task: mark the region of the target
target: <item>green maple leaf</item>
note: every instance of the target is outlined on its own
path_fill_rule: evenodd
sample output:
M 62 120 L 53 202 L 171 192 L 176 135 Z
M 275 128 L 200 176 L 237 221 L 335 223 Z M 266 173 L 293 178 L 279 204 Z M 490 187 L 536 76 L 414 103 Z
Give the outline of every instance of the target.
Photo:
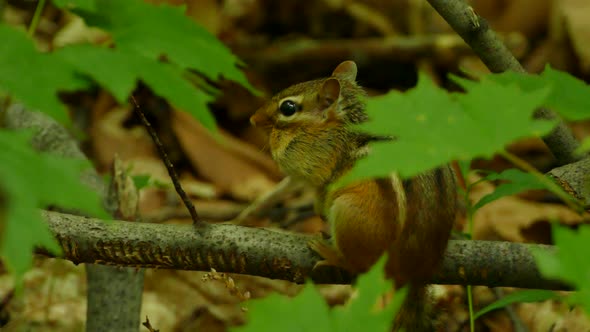
M 183 70 L 172 64 L 163 63 L 136 53 L 127 52 L 117 49 L 109 49 L 96 47 L 89 45 L 75 45 L 66 47 L 55 52 L 57 57 L 61 58 L 82 73 L 96 81 L 112 93 L 115 98 L 121 103 L 125 103 L 135 87 L 138 80 L 142 80 L 158 95 L 168 100 L 173 104 L 191 113 L 207 128 L 215 128 L 215 121 L 205 104 L 212 101 L 212 97 L 199 90 L 183 76 Z
M 69 117 L 66 109 L 57 96 L 57 92 L 78 90 L 89 87 L 88 81 L 82 79 L 76 72 L 75 68 L 52 53 L 41 53 L 37 51 L 31 39 L 23 32 L 7 26 L 0 24 L 0 75 L 0 90 L 10 94 L 29 108 L 46 113 L 63 124 L 69 124 Z
M 31 266 L 33 250 L 38 247 L 43 247 L 55 254 L 60 254 L 60 248 L 50 232 L 47 225 L 41 218 L 40 209 L 55 205 L 63 208 L 81 210 L 92 214 L 98 217 L 109 218 L 101 205 L 101 201 L 98 195 L 80 182 L 81 172 L 91 166 L 88 161 L 65 159 L 46 154 L 41 154 L 31 149 L 29 141 L 31 137 L 30 132 L 17 132 L 0 130 L 0 148 L 3 152 L 0 156 L 0 194 L 3 204 L 0 211 L 0 220 L 4 229 L 0 241 L 0 253 L 10 271 L 14 273 L 18 281 Z
M 588 259 L 590 252 L 590 226 L 583 225 L 576 231 L 563 226 L 553 225 L 552 230 L 553 238 L 556 248 L 556 252 L 550 253 L 545 250 L 535 250 L 533 251 L 539 270 L 545 277 L 564 281 L 570 284 L 576 288 L 577 292 L 568 298 L 569 302 L 575 304 L 581 304 L 587 313 L 590 314 L 590 282 L 590 266 Z
M 184 15 L 185 8 L 166 5 L 152 5 L 140 0 L 103 0 L 96 3 L 97 11 L 77 11 L 89 24 L 103 29 L 109 32 L 112 36 L 118 49 L 124 52 L 135 53 L 156 60 L 163 56 L 184 69 L 193 69 L 213 80 L 219 79 L 221 74 L 227 79 L 233 80 L 253 90 L 242 71 L 236 67 L 241 63 L 216 37 Z
M 345 178 L 343 182 L 365 177 L 387 176 L 392 170 L 398 171 L 402 177 L 409 177 L 456 159 L 467 160 L 478 157 L 488 158 L 516 139 L 531 136 L 540 136 L 550 131 L 556 122 L 535 119 L 531 116 L 535 109 L 542 105 L 548 94 L 548 88 L 526 92 L 514 84 L 502 84 L 486 79 L 479 83 L 462 80 L 457 80 L 465 88 L 466 94 L 449 93 L 439 88 L 425 75 L 420 75 L 417 86 L 406 93 L 393 91 L 383 96 L 369 99 L 367 109 L 371 120 L 358 126 L 359 130 L 376 134 L 396 137 L 395 141 L 372 143 L 370 155 L 358 161 L 353 169 Z
M 302 291 L 294 298 L 273 294 L 263 299 L 251 300 L 247 303 L 249 319 L 246 325 L 229 329 L 233 331 L 242 332 L 254 331 L 259 332 L 273 331 L 313 332 L 318 331 L 327 332 L 364 331 L 389 331 L 396 313 L 402 303 L 405 296 L 405 289 L 396 292 L 394 299 L 383 309 L 377 310 L 374 305 L 382 299 L 383 294 L 392 289 L 392 281 L 385 280 L 383 270 L 386 261 L 384 256 L 370 271 L 363 275 L 359 276 L 354 296 L 347 305 L 330 310 L 328 306 L 311 282 L 307 283 Z
M 530 75 L 512 72 L 506 72 L 499 74 L 489 75 L 488 79 L 505 84 L 517 84 L 524 91 L 532 91 L 548 87 L 550 87 L 550 91 L 543 106 L 544 106 L 560 114 L 565 118 L 572 121 L 582 120 L 590 118 L 590 99 L 585 97 L 590 94 L 590 86 L 584 82 L 565 72 L 553 69 L 548 64 L 542 74 L 538 75 Z

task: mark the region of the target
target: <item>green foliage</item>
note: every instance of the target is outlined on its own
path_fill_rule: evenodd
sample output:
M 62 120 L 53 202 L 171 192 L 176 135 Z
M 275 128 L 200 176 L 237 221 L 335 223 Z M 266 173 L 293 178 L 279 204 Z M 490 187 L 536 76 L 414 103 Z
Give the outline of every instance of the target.
M 185 8 L 162 5 L 157 6 L 149 4 L 141 0 L 103 0 L 96 2 L 97 11 L 74 10 L 90 25 L 104 29 L 111 34 L 118 49 L 125 53 L 142 55 L 150 59 L 157 60 L 164 54 L 169 61 L 178 65 L 183 69 L 193 69 L 202 73 L 212 80 L 217 80 L 220 75 L 237 82 L 247 87 L 251 87 L 244 75 L 235 65 L 241 63 L 217 38 L 189 18 L 184 15 Z
M 508 169 L 500 173 L 491 173 L 482 180 L 494 181 L 497 180 L 504 180 L 510 182 L 504 182 L 497 186 L 493 192 L 481 198 L 473 207 L 474 211 L 491 202 L 503 197 L 520 193 L 528 190 L 543 189 L 550 190 L 554 188 L 548 188 L 547 184 L 531 173 L 524 172 L 517 169 Z M 548 181 L 553 181 L 549 177 Z
M 475 319 L 480 317 L 489 312 L 506 307 L 507 306 L 514 303 L 523 303 L 538 302 L 547 300 L 560 298 L 559 294 L 553 291 L 545 290 L 523 290 L 515 292 L 503 297 L 499 300 L 493 303 L 478 311 L 475 315 Z
M 128 53 L 115 49 L 99 48 L 89 45 L 74 45 L 58 50 L 55 54 L 80 72 L 90 77 L 99 83 L 106 89 L 110 91 L 120 103 L 124 103 L 135 87 L 136 81 L 140 79 L 152 88 L 155 93 L 176 105 L 186 110 L 192 110 L 192 114 L 206 127 L 213 128 L 215 124 L 213 117 L 206 108 L 206 103 L 212 101 L 212 97 L 197 89 L 187 80 L 183 76 L 182 70 L 177 66 L 156 61 L 135 53 Z
M 590 91 L 588 85 L 582 81 L 567 73 L 553 69 L 548 64 L 543 73 L 539 75 L 526 75 L 513 72 L 506 72 L 494 75 L 489 75 L 491 80 L 505 84 L 517 84 L 523 91 L 530 92 L 549 87 L 551 91 L 543 105 L 560 114 L 565 118 L 572 121 L 586 119 L 590 117 L 590 99 L 580 97 L 587 96 Z
M 568 74 L 547 68 L 542 75 L 529 75 L 516 73 L 490 74 L 478 82 L 452 77 L 467 93 L 450 93 L 438 87 L 425 75 L 420 75 L 417 86 L 405 93 L 394 91 L 382 96 L 369 99 L 367 108 L 371 121 L 360 125 L 358 129 L 376 134 L 395 137 L 395 141 L 374 143 L 368 157 L 360 160 L 344 182 L 367 177 L 385 176 L 395 169 L 403 177 L 409 177 L 454 160 L 468 160 L 481 157 L 488 158 L 516 139 L 547 134 L 556 122 L 532 118 L 532 114 L 538 107 L 545 106 L 550 107 L 569 119 L 579 120 L 590 117 L 590 101 L 579 96 L 590 95 L 590 87 Z
M 553 240 L 557 250 L 551 253 L 538 249 L 533 251 L 538 266 L 544 277 L 561 280 L 575 287 L 577 291 L 571 295 L 566 299 L 572 304 L 580 304 L 589 315 L 590 313 L 590 265 L 587 258 L 590 257 L 590 225 L 583 225 L 576 231 L 563 226 L 553 225 L 552 230 Z
M 74 67 L 53 54 L 43 54 L 37 51 L 31 41 L 24 32 L 16 30 L 5 25 L 0 24 L 0 66 L 0 90 L 11 95 L 32 109 L 41 110 L 62 123 L 70 123 L 66 110 L 57 97 L 57 91 L 72 91 L 87 88 L 88 84 L 77 75 Z
M 192 113 L 205 127 L 214 128 L 214 119 L 205 106 L 213 98 L 208 94 L 216 91 L 205 79 L 196 75 L 195 70 L 211 81 L 216 81 L 221 77 L 239 82 L 251 88 L 244 75 L 238 68 L 239 60 L 217 39 L 184 15 L 184 7 L 156 6 L 148 4 L 141 0 L 54 0 L 55 5 L 77 12 L 89 23 L 105 30 L 112 35 L 114 47 L 91 45 L 74 45 L 49 53 L 41 53 L 36 49 L 32 40 L 23 32 L 0 23 L 0 92 L 24 104 L 27 108 L 44 112 L 67 126 L 70 122 L 67 111 L 58 98 L 58 92 L 85 90 L 95 81 L 114 95 L 118 102 L 125 103 L 140 79 L 156 93 L 174 105 Z M 98 202 L 98 198 L 81 185 L 79 179 L 81 163 L 37 154 L 30 149 L 23 135 L 0 131 L 0 147 L 4 147 L 0 159 L 5 160 L 0 167 L 0 191 L 7 206 L 1 215 L 3 228 L 0 252 L 10 270 L 21 276 L 31 265 L 32 251 L 35 246 L 43 246 L 55 252 L 59 249 L 45 223 L 41 220 L 38 209 L 51 205 L 87 211 L 107 219 Z
M 380 142 L 373 144 L 369 156 L 359 161 L 345 181 L 366 177 L 385 176 L 395 169 L 404 177 L 409 177 L 455 159 L 466 160 L 478 157 L 488 158 L 514 140 L 525 137 L 542 135 L 550 131 L 555 123 L 551 121 L 532 119 L 532 112 L 543 104 L 549 92 L 549 88 L 540 89 L 533 91 L 523 91 L 513 84 L 501 84 L 485 77 L 480 83 L 456 79 L 466 90 L 466 94 L 450 93 L 438 87 L 425 75 L 420 75 L 417 86 L 404 94 L 394 91 L 383 96 L 369 99 L 367 108 L 371 121 L 359 126 L 361 130 L 381 135 L 395 136 L 396 140 L 392 142 Z
M 95 11 L 96 9 L 96 1 L 94 0 L 53 0 L 53 3 L 59 8 L 67 9 L 72 10 L 78 9 L 79 10 Z
M 292 298 L 274 294 L 262 299 L 249 301 L 247 304 L 249 315 L 248 323 L 244 326 L 232 328 L 231 331 L 241 332 L 254 331 L 258 332 L 273 331 L 296 331 L 300 332 L 309 331 L 335 332 L 354 331 L 390 331 L 395 312 L 399 309 L 405 296 L 405 288 L 397 291 L 393 300 L 383 310 L 377 310 L 376 305 L 387 291 L 392 289 L 392 283 L 383 277 L 385 258 L 382 258 L 370 271 L 359 277 L 356 287 L 356 293 L 346 306 L 330 309 L 311 282 L 307 283 L 301 293 Z
M 151 178 L 151 176 L 149 175 L 136 175 L 131 177 L 134 183 L 135 188 L 139 191 L 140 190 L 144 188 L 149 186 Z
M 579 154 L 590 152 L 590 137 L 588 137 L 584 139 L 581 144 L 576 151 L 576 153 L 581 153 Z
M 101 28 L 111 34 L 115 45 L 115 49 L 91 45 L 69 46 L 54 53 L 42 54 L 36 50 L 32 42 L 25 35 L 0 24 L 0 38 L 4 41 L 0 47 L 0 89 L 13 96 L 28 107 L 45 112 L 64 124 L 69 123 L 66 111 L 55 94 L 60 91 L 73 91 L 88 88 L 91 80 L 97 82 L 114 95 L 120 103 L 125 103 L 140 79 L 158 95 L 168 100 L 174 105 L 191 113 L 207 128 L 215 128 L 214 119 L 205 105 L 213 99 L 203 91 L 214 93 L 216 89 L 191 71 L 197 71 L 213 82 L 222 77 L 235 81 L 253 90 L 242 71 L 236 66 L 242 63 L 213 35 L 184 15 L 184 8 L 165 5 L 155 6 L 140 0 L 102 0 L 97 2 L 89 0 L 56 0 L 56 5 L 69 9 L 82 16 L 89 25 Z M 167 62 L 160 61 L 164 56 Z
M 31 134 L 24 132 L 0 131 L 0 165 L 0 191 L 3 204 L 0 224 L 4 227 L 0 244 L 0 253 L 10 271 L 14 273 L 18 281 L 31 266 L 32 262 L 32 252 L 35 247 L 41 246 L 56 254 L 61 250 L 49 230 L 46 223 L 42 220 L 39 209 L 54 205 L 64 208 L 87 212 L 98 217 L 109 218 L 103 209 L 98 195 L 80 182 L 81 171 L 92 166 L 86 161 L 64 159 L 45 154 L 40 154 L 31 148 L 29 142 Z

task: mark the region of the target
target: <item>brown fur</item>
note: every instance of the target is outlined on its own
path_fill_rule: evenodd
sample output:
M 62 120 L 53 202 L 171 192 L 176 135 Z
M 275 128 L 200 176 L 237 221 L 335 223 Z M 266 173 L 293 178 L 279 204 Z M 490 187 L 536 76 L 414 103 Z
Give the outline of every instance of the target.
M 410 331 L 428 331 L 433 328 L 427 313 L 428 304 L 425 285 L 440 264 L 454 220 L 456 207 L 456 188 L 454 176 L 450 168 L 444 167 L 427 172 L 405 181 L 393 181 L 389 178 L 362 181 L 331 192 L 326 188 L 350 169 L 361 155 L 360 151 L 374 137 L 354 131 L 349 125 L 366 120 L 363 90 L 355 83 L 356 67 L 353 62 L 345 62 L 338 66 L 331 77 L 297 84 L 277 94 L 251 118 L 252 123 L 268 129 L 271 151 L 274 159 L 287 174 L 305 181 L 317 189 L 318 194 L 316 208 L 332 225 L 333 245 L 320 240 L 310 242 L 310 247 L 325 258 L 320 264 L 335 265 L 357 273 L 367 271 L 384 252 L 390 255 L 386 267 L 386 274 L 395 280 L 397 286 L 410 285 L 410 291 L 407 299 L 395 322 L 395 328 L 403 327 Z M 281 102 L 286 98 L 296 100 L 302 108 L 294 116 L 282 116 L 278 110 Z

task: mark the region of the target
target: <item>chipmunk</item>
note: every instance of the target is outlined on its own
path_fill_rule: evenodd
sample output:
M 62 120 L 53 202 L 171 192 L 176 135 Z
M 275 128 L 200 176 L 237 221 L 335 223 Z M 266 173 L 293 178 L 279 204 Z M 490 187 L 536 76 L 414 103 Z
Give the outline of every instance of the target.
M 367 154 L 369 142 L 385 139 L 357 131 L 352 125 L 369 120 L 365 110 L 365 91 L 356 83 L 357 67 L 353 61 L 346 61 L 338 65 L 330 77 L 296 84 L 277 94 L 251 117 L 251 124 L 268 130 L 271 155 L 285 173 L 312 186 L 317 191 L 316 210 L 331 226 L 332 244 L 322 239 L 311 240 L 309 246 L 324 258 L 317 264 L 338 266 L 354 273 L 366 272 L 382 254 L 389 253 L 385 271 L 387 276 L 395 281 L 395 287 L 410 286 L 407 298 L 394 323 L 394 329 L 403 328 L 407 331 L 432 331 L 434 327 L 427 310 L 429 302 L 426 285 L 440 264 L 454 223 L 457 201 L 455 178 L 451 168 L 443 166 L 404 181 L 394 173 L 389 177 L 365 180 L 332 190 L 328 187 L 349 171 L 358 159 Z

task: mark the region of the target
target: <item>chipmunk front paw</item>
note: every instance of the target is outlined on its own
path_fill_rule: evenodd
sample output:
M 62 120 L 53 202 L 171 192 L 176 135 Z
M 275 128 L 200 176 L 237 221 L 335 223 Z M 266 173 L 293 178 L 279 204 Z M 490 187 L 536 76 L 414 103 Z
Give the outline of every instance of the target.
M 342 268 L 346 268 L 345 260 L 335 247 L 327 240 L 323 237 L 317 237 L 308 241 L 308 246 L 314 251 L 320 255 L 323 259 L 317 262 L 314 266 L 313 271 L 319 267 L 324 266 L 333 266 Z

